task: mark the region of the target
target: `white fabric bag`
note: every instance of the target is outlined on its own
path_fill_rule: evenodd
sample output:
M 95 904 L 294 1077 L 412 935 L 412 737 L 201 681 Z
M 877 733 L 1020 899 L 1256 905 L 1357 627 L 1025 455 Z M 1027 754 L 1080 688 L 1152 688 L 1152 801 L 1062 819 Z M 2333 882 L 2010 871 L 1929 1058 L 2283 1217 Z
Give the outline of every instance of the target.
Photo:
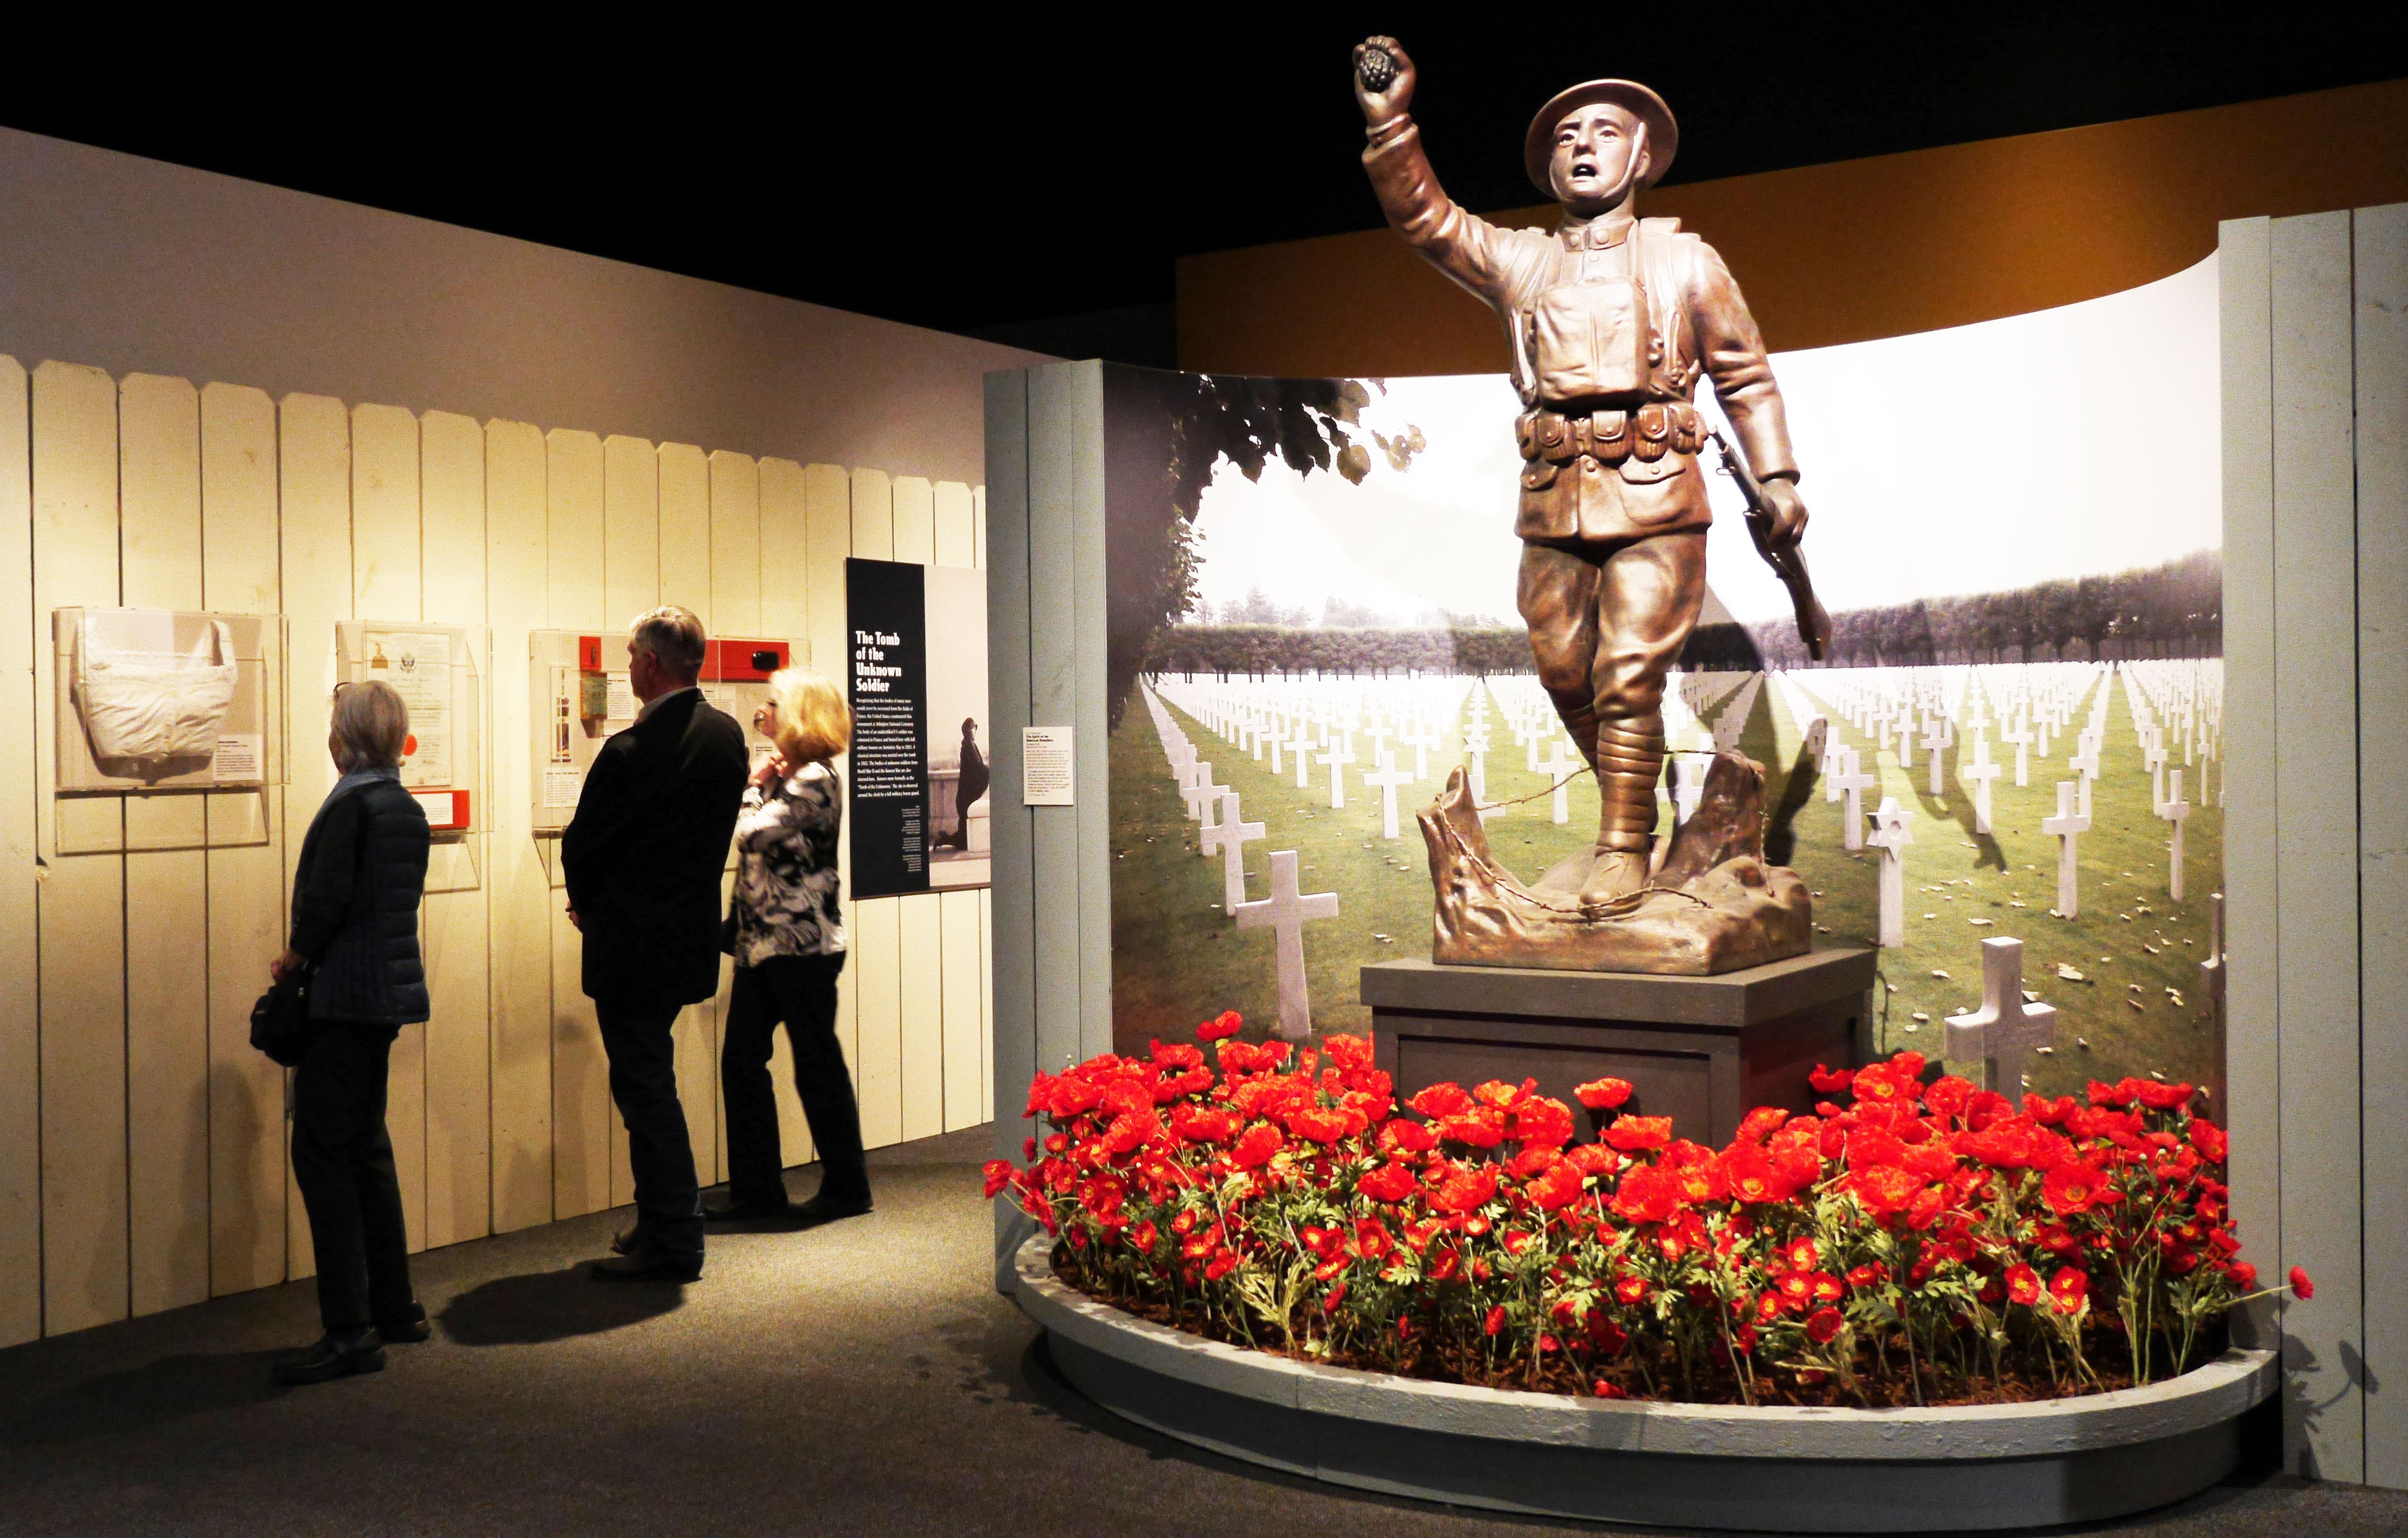
M 128 625 L 108 624 L 109 611 L 88 611 L 78 642 L 76 693 L 96 760 L 146 762 L 212 757 L 236 690 L 238 670 L 229 626 L 214 620 L 188 654 L 129 644 Z

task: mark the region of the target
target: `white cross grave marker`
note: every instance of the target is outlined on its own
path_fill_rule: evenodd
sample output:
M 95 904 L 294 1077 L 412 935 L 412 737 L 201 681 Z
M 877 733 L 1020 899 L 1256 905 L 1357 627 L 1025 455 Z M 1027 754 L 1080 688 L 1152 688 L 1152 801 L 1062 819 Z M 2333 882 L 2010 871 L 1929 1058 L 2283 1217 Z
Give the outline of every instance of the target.
M 1564 740 L 1558 738 L 1551 740 L 1549 757 L 1536 768 L 1548 775 L 1552 781 L 1551 819 L 1557 826 L 1569 822 L 1567 788 L 1578 765 L 1577 761 L 1566 756 Z
M 2069 765 L 2079 774 L 2077 809 L 2079 815 L 2086 821 L 2091 815 L 2091 788 L 2100 772 L 2099 744 L 2094 738 L 2086 733 L 2079 742 L 2079 752 L 2069 760 Z
M 2042 834 L 2059 838 L 2060 845 L 2057 916 L 2069 920 L 2078 916 L 2077 838 L 2090 828 L 2090 818 L 2076 810 L 2077 787 L 2075 782 L 2058 782 L 2057 814 L 2042 820 Z
M 1378 788 L 1381 799 L 1383 838 L 1390 840 L 1398 838 L 1397 790 L 1398 785 L 1412 783 L 1413 776 L 1393 765 L 1393 754 L 1383 753 L 1380 755 L 1378 770 L 1364 770 L 1361 776 L 1367 787 Z
M 2015 753 L 2014 783 L 2016 787 L 2023 788 L 2028 786 L 2028 766 L 2030 747 L 2034 740 L 2034 733 L 2028 726 L 2019 726 L 2014 729 L 2001 732 L 2001 742 L 2014 745 Z
M 1296 789 L 1309 789 L 1312 752 L 1316 744 L 1314 735 L 1300 720 L 1296 734 L 1288 745 L 1295 761 L 1296 774 Z
M 1350 744 L 1334 740 L 1328 750 L 1318 755 L 1317 761 L 1330 769 L 1329 805 L 1332 810 L 1341 810 L 1346 806 L 1345 788 L 1345 769 L 1357 761 Z
M 1991 834 L 1991 783 L 2003 770 L 1989 760 L 1986 738 L 1977 732 L 1974 739 L 1974 764 L 1960 768 L 1960 778 L 1972 783 L 1976 833 L 1984 835 Z
M 1875 830 L 1865 841 L 1883 852 L 1880 865 L 1878 944 L 1886 948 L 1904 945 L 1902 860 L 1902 847 L 1914 841 L 1905 825 L 1912 813 L 1899 806 L 1894 797 L 1885 797 L 1873 816 Z
M 1946 1056 L 1956 1060 L 1983 1060 L 1985 1086 L 2015 1101 L 2023 1091 L 2023 1062 L 2031 1048 L 2052 1043 L 2056 1034 L 2056 1011 L 2048 1005 L 2026 1002 L 2022 989 L 2022 941 L 2004 937 L 1983 940 L 1984 1001 L 1979 1011 L 1945 1018 Z
M 2168 798 L 2157 810 L 2159 817 L 2173 824 L 2169 855 L 2171 858 L 2169 897 L 2177 903 L 2184 899 L 2185 823 L 2192 809 L 2184 797 L 2184 770 L 2171 769 L 2171 792 Z
M 2224 1025 L 2227 978 L 2224 934 L 2224 896 L 2220 892 L 2210 895 L 2211 930 L 2209 955 L 2200 967 L 2202 1004 L 2212 1020 L 2220 1028 Z
M 1247 824 L 1240 821 L 1240 798 L 1236 792 L 1226 792 L 1220 798 L 1220 820 L 1208 826 L 1199 839 L 1199 848 L 1206 853 L 1219 852 L 1224 856 L 1225 911 L 1233 914 L 1245 900 L 1242 844 L 1266 837 L 1266 824 Z
M 1858 751 L 1851 746 L 1840 749 L 1841 772 L 1830 777 L 1830 783 L 1843 793 L 1843 848 L 1851 852 L 1863 848 L 1863 827 L 1862 793 L 1878 783 L 1878 776 L 1860 769 Z
M 1930 796 L 1936 799 L 1943 794 L 1942 754 L 1949 741 L 1944 719 L 1934 717 L 1928 722 L 1921 742 L 1928 757 L 1928 789 Z
M 1240 928 L 1272 927 L 1276 934 L 1279 1035 L 1289 1040 L 1303 1040 L 1312 1032 L 1301 927 L 1305 921 L 1336 917 L 1340 912 L 1337 893 L 1299 894 L 1297 851 L 1274 851 L 1269 855 L 1270 896 L 1265 899 L 1240 903 L 1231 911 Z

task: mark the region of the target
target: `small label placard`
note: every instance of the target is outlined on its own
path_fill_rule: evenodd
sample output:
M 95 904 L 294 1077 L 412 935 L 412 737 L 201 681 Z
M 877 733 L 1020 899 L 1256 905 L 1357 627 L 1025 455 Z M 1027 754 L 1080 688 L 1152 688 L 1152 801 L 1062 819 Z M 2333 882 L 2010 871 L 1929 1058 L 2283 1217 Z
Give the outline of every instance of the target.
M 1030 726 L 1022 728 L 1024 806 L 1070 806 L 1074 804 L 1073 751 L 1073 729 L 1067 726 L 1039 727 Z

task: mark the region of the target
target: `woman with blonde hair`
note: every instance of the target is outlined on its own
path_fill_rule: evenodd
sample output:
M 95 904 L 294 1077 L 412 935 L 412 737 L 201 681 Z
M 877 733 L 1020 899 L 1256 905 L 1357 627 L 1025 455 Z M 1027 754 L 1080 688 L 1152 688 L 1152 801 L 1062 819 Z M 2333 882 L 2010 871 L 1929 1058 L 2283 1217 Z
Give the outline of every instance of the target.
M 737 822 L 738 868 L 730 915 L 731 947 L 736 965 L 731 1004 L 723 1033 L 722 1072 L 729 1173 L 728 1201 L 706 1205 L 705 1216 L 722 1220 L 791 1214 L 807 1224 L 866 1214 L 871 1207 L 855 1100 L 834 1025 L 838 982 L 847 953 L 837 868 L 843 790 L 830 761 L 849 746 L 853 719 L 838 686 L 814 670 L 796 667 L 775 674 L 753 725 L 776 748 L 752 774 Z M 788 1030 L 797 1090 L 824 1171 L 820 1187 L 812 1199 L 791 1210 L 783 1183 L 779 1125 L 769 1067 L 774 1030 L 781 1021 Z
M 390 1048 L 403 1025 L 427 1021 L 431 1013 L 418 938 L 418 916 L 431 841 L 424 812 L 400 783 L 398 767 L 408 732 L 408 705 L 389 683 L 374 682 L 338 686 L 333 697 L 328 749 L 341 775 L 318 810 L 303 841 L 295 870 L 289 946 L 270 966 L 279 981 L 298 970 L 307 976 L 309 1032 L 291 1085 L 291 1159 L 310 1225 L 323 1336 L 316 1345 L 274 1369 L 280 1383 L 314 1383 L 382 1369 L 385 1344 L 426 1340 L 430 1328 L 410 1285 L 400 1189 L 385 1118 Z

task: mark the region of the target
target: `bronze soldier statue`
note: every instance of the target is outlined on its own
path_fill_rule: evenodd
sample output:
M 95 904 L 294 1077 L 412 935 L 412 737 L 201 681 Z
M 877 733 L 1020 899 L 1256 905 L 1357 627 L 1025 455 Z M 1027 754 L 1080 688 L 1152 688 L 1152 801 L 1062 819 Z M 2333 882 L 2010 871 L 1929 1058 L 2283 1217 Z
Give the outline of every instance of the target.
M 1746 467 L 1761 484 L 1759 543 L 1775 565 L 1791 564 L 1806 523 L 1780 395 L 1756 326 L 1719 254 L 1671 219 L 1637 219 L 1633 200 L 1671 165 L 1679 131 L 1670 109 L 1651 89 L 1624 79 L 1595 79 L 1562 92 L 1539 110 L 1525 139 L 1526 166 L 1532 181 L 1564 205 L 1555 232 L 1497 227 L 1454 204 L 1438 185 L 1408 112 L 1416 71 L 1394 39 L 1373 36 L 1355 50 L 1355 91 L 1369 127 L 1363 163 L 1390 223 L 1428 262 L 1496 309 L 1509 333 L 1512 381 L 1524 409 L 1514 426 L 1523 460 L 1516 533 L 1525 541 L 1517 594 L 1541 682 L 1597 775 L 1602 806 L 1595 856 L 1579 893 L 1584 905 L 1623 897 L 1645 886 L 1666 743 L 1660 708 L 1667 675 L 1694 627 L 1703 600 L 1709 502 L 1698 454 L 1711 432 L 1691 401 L 1700 374 L 1710 377 Z

